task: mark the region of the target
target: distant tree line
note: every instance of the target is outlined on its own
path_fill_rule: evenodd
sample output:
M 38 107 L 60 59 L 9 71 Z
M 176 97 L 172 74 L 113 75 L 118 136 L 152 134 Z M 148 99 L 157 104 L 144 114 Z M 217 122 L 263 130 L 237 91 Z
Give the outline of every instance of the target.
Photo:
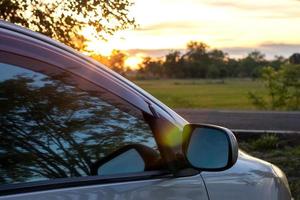
M 191 41 L 187 45 L 186 53 L 182 53 L 179 51 L 172 51 L 165 56 L 164 59 L 159 59 L 148 57 L 144 58 L 136 75 L 140 78 L 216 78 L 239 77 L 243 78 L 245 77 L 256 78 L 260 77 L 262 70 L 265 66 L 269 66 L 276 70 L 288 60 L 281 56 L 277 56 L 272 60 L 267 60 L 264 54 L 258 51 L 254 51 L 250 53 L 245 57 L 240 59 L 230 58 L 228 54 L 218 49 L 209 50 L 209 46 L 202 42 Z
M 117 72 L 123 75 L 131 78 L 146 79 L 169 78 L 206 78 L 213 79 L 236 78 L 250 78 L 255 79 L 259 78 L 267 92 L 266 94 L 260 94 L 256 92 L 248 92 L 248 98 L 257 108 L 267 110 L 300 110 L 300 54 L 296 53 L 291 56 L 287 59 L 281 56 L 277 56 L 272 60 L 267 60 L 264 54 L 258 51 L 251 52 L 246 57 L 237 59 L 231 58 L 227 54 L 222 51 L 217 49 L 209 50 L 205 43 L 192 41 L 188 43 L 186 52 L 182 53 L 179 51 L 172 51 L 165 56 L 163 60 L 149 57 L 145 57 L 139 68 L 135 72 L 124 66 L 125 61 L 127 57 L 126 53 L 117 50 L 113 51 L 111 55 L 107 57 L 96 55 L 92 55 L 93 58 L 110 67 Z

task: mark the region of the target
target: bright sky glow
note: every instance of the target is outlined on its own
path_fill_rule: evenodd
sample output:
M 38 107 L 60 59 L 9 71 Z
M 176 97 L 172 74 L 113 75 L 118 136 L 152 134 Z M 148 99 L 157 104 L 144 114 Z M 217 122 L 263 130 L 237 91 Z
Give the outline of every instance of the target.
M 294 51 L 300 48 L 300 1 L 296 0 L 192 0 L 134 0 L 135 4 L 132 8 L 131 15 L 135 17 L 140 26 L 135 30 L 129 30 L 120 32 L 110 38 L 108 43 L 104 44 L 99 41 L 93 41 L 88 45 L 91 50 L 99 51 L 100 53 L 109 52 L 113 49 L 129 50 L 130 49 L 154 50 L 169 49 L 183 49 L 188 41 L 193 40 L 202 41 L 214 48 L 218 48 L 230 50 L 237 50 L 245 48 L 258 48 L 263 47 L 272 54 L 279 54 L 282 52 L 276 52 L 273 47 L 279 49 L 283 45 L 285 51 L 290 48 Z
M 144 60 L 142 59 L 148 55 L 146 55 L 141 53 L 137 53 L 137 54 L 128 57 L 125 62 L 125 66 L 130 68 L 134 70 L 139 68 L 139 64 Z

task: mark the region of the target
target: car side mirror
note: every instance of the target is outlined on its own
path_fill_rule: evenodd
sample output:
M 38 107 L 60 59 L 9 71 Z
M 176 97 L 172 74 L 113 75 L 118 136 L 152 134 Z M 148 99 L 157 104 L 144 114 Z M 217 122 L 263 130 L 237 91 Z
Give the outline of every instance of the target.
M 127 149 L 129 150 L 123 152 L 117 156 L 99 166 L 97 170 L 97 174 L 100 175 L 112 175 L 117 174 L 130 173 L 143 172 L 145 168 L 145 164 L 144 161 L 139 153 L 136 149 Z
M 227 169 L 231 167 L 236 163 L 238 155 L 238 146 L 237 141 L 233 133 L 228 129 L 221 127 L 212 125 L 196 124 L 189 124 L 184 127 L 183 134 L 183 150 L 187 161 L 191 167 L 198 170 L 207 171 L 221 171 Z
M 137 173 L 149 170 L 151 170 L 156 161 L 159 159 L 158 153 L 152 149 L 146 146 L 138 144 L 130 144 L 132 145 L 127 145 L 123 147 L 112 153 L 106 157 L 98 161 L 91 166 L 91 175 L 111 175 L 120 174 Z

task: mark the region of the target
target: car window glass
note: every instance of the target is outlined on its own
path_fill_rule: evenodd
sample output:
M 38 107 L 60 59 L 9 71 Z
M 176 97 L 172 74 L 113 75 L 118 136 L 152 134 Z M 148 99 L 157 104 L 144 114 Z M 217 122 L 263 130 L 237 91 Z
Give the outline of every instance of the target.
M 157 147 L 150 128 L 143 118 L 143 114 L 137 109 L 101 88 L 81 79 L 79 81 L 69 74 L 60 72 L 51 74 L 41 73 L 19 66 L 4 63 L 0 63 L 0 120 L 1 124 L 0 131 L 0 184 L 27 182 L 68 177 L 90 176 L 90 166 L 124 145 L 133 144 L 143 144 L 157 150 Z
M 111 160 L 107 162 L 97 169 L 97 174 L 104 175 L 110 175 L 116 173 L 123 173 L 142 172 L 145 168 L 145 164 L 143 159 L 140 155 L 135 149 L 132 149 L 125 152 Z M 122 165 L 122 168 L 118 167 Z

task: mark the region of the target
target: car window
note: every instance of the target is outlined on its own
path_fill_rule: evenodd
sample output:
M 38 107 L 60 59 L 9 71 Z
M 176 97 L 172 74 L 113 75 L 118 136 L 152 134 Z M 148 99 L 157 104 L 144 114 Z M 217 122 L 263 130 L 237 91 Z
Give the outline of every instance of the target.
M 142 144 L 157 151 L 157 147 L 150 128 L 144 119 L 141 111 L 124 101 L 108 92 L 104 89 L 58 69 L 49 67 L 43 73 L 32 70 L 35 68 L 0 62 L 0 119 L 1 123 L 0 132 L 0 184 L 30 182 L 34 181 L 70 177 L 78 177 L 91 175 L 90 167 L 97 162 L 123 146 L 130 144 Z

